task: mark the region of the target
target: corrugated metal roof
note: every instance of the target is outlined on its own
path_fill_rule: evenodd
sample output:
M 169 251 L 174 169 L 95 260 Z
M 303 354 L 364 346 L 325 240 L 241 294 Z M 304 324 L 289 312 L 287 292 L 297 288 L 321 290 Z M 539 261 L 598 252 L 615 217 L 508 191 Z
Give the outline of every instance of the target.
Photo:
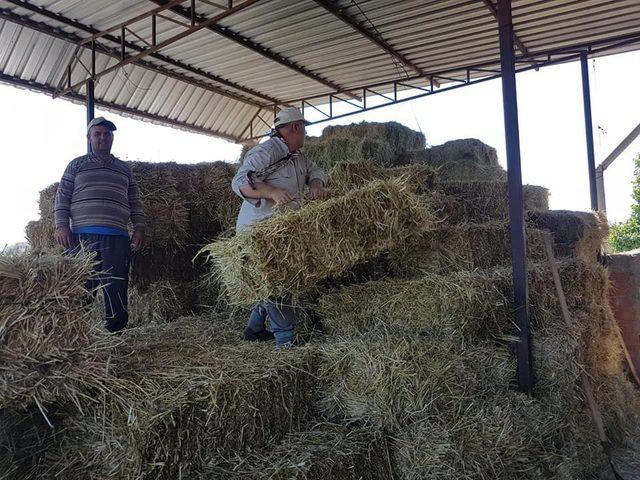
M 490 69 L 499 67 L 497 20 L 483 0 L 338 0 L 331 3 L 354 21 L 354 28 L 315 0 L 261 0 L 164 48 L 158 52 L 97 79 L 95 100 L 104 106 L 137 117 L 239 141 L 265 130 L 273 117 L 274 103 L 298 102 L 302 99 L 376 85 L 376 91 L 390 91 L 391 81 L 412 78 L 416 85 L 416 72 L 463 79 L 465 67 L 480 66 Z M 108 29 L 168 2 L 143 0 L 108 2 L 101 0 L 0 0 L 0 80 L 52 94 L 65 74 L 65 68 L 74 53 L 76 43 L 97 31 Z M 585 46 L 598 41 L 613 40 L 640 33 L 640 0 L 513 0 L 514 26 L 521 48 L 531 59 L 565 46 Z M 157 16 L 157 42 L 161 42 L 184 31 L 189 21 L 189 1 Z M 118 63 L 119 31 L 112 32 L 112 36 L 100 38 L 95 70 L 99 71 Z M 153 37 L 149 18 L 130 26 L 136 34 L 127 33 L 128 51 L 143 50 Z M 72 84 L 87 79 L 92 53 L 84 48 L 71 74 Z M 195 1 L 198 20 L 212 17 L 223 11 L 206 0 Z M 356 29 L 358 25 L 385 41 L 396 57 Z M 85 92 L 82 87 L 67 96 L 79 102 Z M 630 45 L 620 45 L 616 51 L 629 50 Z M 309 102 L 317 104 L 327 99 L 318 98 Z M 476 71 L 471 76 L 486 75 Z

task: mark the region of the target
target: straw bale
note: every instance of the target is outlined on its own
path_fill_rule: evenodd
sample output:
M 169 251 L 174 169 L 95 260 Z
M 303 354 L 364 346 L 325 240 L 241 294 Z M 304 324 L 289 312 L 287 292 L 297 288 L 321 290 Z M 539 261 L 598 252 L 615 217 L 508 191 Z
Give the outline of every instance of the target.
M 396 156 L 392 146 L 386 140 L 366 137 L 336 137 L 324 139 L 322 137 L 316 140 L 307 139 L 301 152 L 307 157 L 315 162 L 319 166 L 326 170 L 330 169 L 335 165 L 346 162 L 357 162 L 366 161 L 385 166 L 391 166 L 395 164 Z
M 55 197 L 58 186 L 58 181 L 46 187 L 39 192 L 39 197 L 38 202 L 40 218 L 39 220 L 29 222 L 25 229 L 27 239 L 32 249 L 37 252 L 44 252 L 59 249 L 56 240 L 56 234 L 54 218 L 54 207 Z
M 341 126 L 329 126 L 324 129 L 321 137 L 311 137 L 306 139 L 303 153 L 322 167 L 328 170 L 335 165 L 344 162 L 352 162 L 369 161 L 384 166 L 392 166 L 407 163 L 403 161 L 405 151 L 416 149 L 423 149 L 425 145 L 424 135 L 395 122 L 379 123 L 364 123 Z
M 397 122 L 387 122 L 383 123 L 373 122 L 363 122 L 347 125 L 342 125 L 328 126 L 323 130 L 321 138 L 325 139 L 330 138 L 357 137 L 366 137 L 384 139 L 390 144 L 394 146 L 394 150 L 399 153 L 409 150 L 422 149 L 425 147 L 425 139 L 423 134 L 415 131 Z
M 179 479 L 180 472 L 204 465 L 215 455 L 228 456 L 280 440 L 288 433 L 299 430 L 309 420 L 315 383 L 313 372 L 315 353 L 310 347 L 282 351 L 273 346 L 231 342 L 215 324 L 186 319 L 166 325 L 143 327 L 127 331 L 122 335 L 123 345 L 114 352 L 109 367 L 113 375 L 126 385 L 112 388 L 110 394 L 100 395 L 79 412 L 63 417 L 62 432 L 55 449 L 49 452 L 43 470 L 46 475 L 62 474 L 69 479 L 104 478 L 135 479 Z
M 412 165 L 386 168 L 371 162 L 343 162 L 335 165 L 330 172 L 328 184 L 332 194 L 342 194 L 350 192 L 355 188 L 359 188 L 372 181 L 379 180 L 388 180 L 394 178 L 405 178 L 408 183 L 413 186 L 416 192 L 423 192 L 428 190 L 432 187 L 434 170 L 429 167 L 421 165 Z
M 193 164 L 179 164 L 171 163 L 151 164 L 154 168 L 173 176 L 177 180 L 176 188 L 183 199 L 189 213 L 189 222 L 187 236 L 188 242 L 201 244 L 211 240 L 221 233 L 233 227 L 240 208 L 241 200 L 231 189 L 231 182 L 237 170 L 237 165 L 222 161 Z
M 469 138 L 471 139 L 458 139 L 447 142 L 441 145 L 432 146 L 429 150 L 429 160 L 434 163 L 444 165 L 450 162 L 461 162 L 474 163 L 486 166 L 495 167 L 500 166 L 498 160 L 496 149 L 488 145 L 477 139 Z
M 142 162 L 129 162 L 133 177 L 137 180 L 140 189 L 144 211 L 147 216 L 147 222 L 146 233 L 151 236 L 153 244 L 157 246 L 179 246 L 185 243 L 187 236 L 189 214 L 185 198 L 178 190 L 178 182 L 170 168 L 163 168 L 157 164 L 153 164 Z
M 132 254 L 130 280 L 132 285 L 146 288 L 151 283 L 164 280 L 178 283 L 192 281 L 205 271 L 204 262 L 196 257 L 200 247 L 196 245 L 186 245 L 181 248 L 165 248 L 152 246 Z
M 469 223 L 450 226 L 443 226 L 428 230 L 410 239 L 404 244 L 390 250 L 388 257 L 393 275 L 406 277 L 419 275 L 421 273 L 446 273 L 451 271 L 484 269 L 511 264 L 510 232 L 507 224 L 503 222 L 492 222 L 479 224 Z M 528 258 L 534 260 L 544 259 L 544 232 L 536 229 L 527 229 L 527 248 Z
M 430 225 L 433 216 L 426 201 L 422 201 L 412 194 L 406 183 L 399 180 L 391 180 L 371 183 L 346 195 L 332 198 L 324 202 L 314 202 L 299 210 L 287 212 L 257 224 L 234 238 L 219 241 L 204 248 L 232 301 L 238 304 L 251 304 L 264 299 L 300 294 L 313 288 L 324 279 L 342 274 L 352 267 L 376 256 Z
M 571 432 L 571 426 L 568 422 L 575 420 L 544 401 L 539 401 L 510 390 L 503 390 L 497 394 L 478 400 L 467 398 L 461 399 L 456 409 L 432 415 L 401 430 L 392 446 L 395 463 L 398 468 L 398 478 L 405 480 L 415 480 L 429 478 L 450 480 L 487 478 L 522 479 L 559 479 L 598 478 L 603 460 L 597 438 L 591 433 L 589 442 Z
M 455 338 L 420 338 L 396 335 L 387 338 L 339 340 L 324 345 L 321 350 L 326 357 L 319 376 L 327 385 L 321 394 L 318 407 L 326 417 L 348 422 L 360 422 L 389 429 L 398 479 L 435 478 L 589 478 L 578 473 L 592 473 L 599 468 L 601 457 L 592 425 L 583 414 L 583 404 L 569 411 L 545 398 L 524 396 L 512 390 L 511 383 L 515 374 L 515 359 L 504 346 L 479 340 L 470 344 Z M 562 386 L 573 399 L 578 398 L 575 383 Z
M 24 480 L 36 478 L 35 473 L 43 452 L 48 446 L 52 438 L 54 431 L 47 423 L 37 407 L 16 410 L 0 409 L 0 480 Z
M 186 477 L 190 480 L 200 480 L 216 478 L 231 480 L 324 480 L 329 479 L 352 480 L 387 480 L 393 477 L 386 438 L 380 430 L 366 427 L 350 429 L 337 424 L 321 423 L 311 430 L 289 434 L 281 444 L 248 455 L 238 456 L 224 462 L 216 462 L 209 465 L 196 475 Z
M 101 331 L 101 327 L 92 320 L 91 308 L 85 283 L 92 273 L 92 258 L 87 255 L 64 257 L 57 255 L 30 255 L 4 256 L 0 257 L 0 376 L 0 407 L 29 405 L 34 402 L 41 406 L 50 401 L 62 398 L 74 398 L 80 395 L 81 386 L 102 377 L 103 365 L 101 355 L 112 346 L 113 339 Z
M 194 282 L 177 283 L 164 280 L 152 283 L 145 288 L 135 287 L 130 288 L 128 294 L 129 328 L 149 323 L 162 323 L 172 321 L 195 310 L 197 306 L 196 286 Z
M 38 202 L 40 217 L 43 218 L 54 218 L 54 208 L 55 198 L 59 184 L 60 183 L 56 182 L 50 185 L 49 185 L 43 189 L 39 192 L 39 197 Z
M 28 222 L 25 228 L 25 236 L 31 248 L 34 252 L 51 252 L 60 251 L 63 249 L 57 244 L 56 237 L 56 232 L 55 225 L 52 219 L 42 219 Z
M 425 150 L 416 150 L 405 153 L 406 162 L 413 164 L 425 164 L 435 169 L 435 175 L 438 181 L 506 181 L 506 171 L 500 166 L 495 149 L 476 139 L 462 139 L 447 142 L 442 145 L 434 146 Z
M 487 395 L 507 388 L 515 373 L 515 361 L 506 348 L 498 349 L 493 343 L 478 341 L 471 345 L 463 345 L 454 339 L 407 336 L 397 335 L 391 337 L 338 339 L 320 346 L 323 360 L 318 374 L 324 386 L 320 394 L 317 407 L 321 415 L 330 420 L 383 427 L 393 430 L 410 424 L 430 414 L 436 414 L 449 408 L 461 398 L 475 398 L 479 400 Z
M 414 279 L 405 280 L 393 278 L 345 287 L 322 295 L 314 307 L 330 333 L 341 335 L 358 335 L 389 328 L 415 332 L 431 336 L 463 336 L 469 339 L 498 337 L 513 334 L 511 307 L 512 289 L 510 268 L 499 268 L 494 270 L 476 271 L 460 271 L 448 275 L 426 274 Z M 598 265 L 592 265 L 579 261 L 566 261 L 561 264 L 560 272 L 569 306 L 579 310 L 591 309 L 606 305 L 606 271 Z M 557 322 L 560 317 L 559 306 L 550 271 L 544 266 L 532 265 L 530 271 L 530 294 L 533 317 L 536 325 L 543 325 L 549 322 Z M 586 291 L 594 293 L 587 296 Z
M 454 181 L 450 182 L 435 183 L 436 191 L 448 197 L 442 200 L 445 205 L 444 214 L 450 223 L 455 223 L 467 221 L 472 222 L 482 222 L 508 219 L 508 203 L 507 184 L 503 182 L 484 182 Z M 548 189 L 541 187 L 526 184 L 523 188 L 524 198 L 524 211 L 541 210 L 548 210 Z
M 540 229 L 545 229 L 552 232 L 557 255 L 571 256 L 589 261 L 597 261 L 604 249 L 609 235 L 609 227 L 604 213 L 569 211 L 560 210 L 547 212 L 541 211 L 529 212 L 527 220 L 528 224 Z

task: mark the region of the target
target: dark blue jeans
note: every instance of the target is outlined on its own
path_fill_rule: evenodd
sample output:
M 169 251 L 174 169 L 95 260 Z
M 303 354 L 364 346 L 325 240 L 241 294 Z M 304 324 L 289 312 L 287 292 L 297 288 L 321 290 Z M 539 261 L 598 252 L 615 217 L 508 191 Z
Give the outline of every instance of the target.
M 87 287 L 91 292 L 95 291 L 98 287 L 102 287 L 105 309 L 105 328 L 110 332 L 116 332 L 125 328 L 128 323 L 128 280 L 130 264 L 130 241 L 129 237 L 113 235 L 79 234 L 74 236 L 75 246 L 68 250 L 67 253 L 77 253 L 81 248 L 80 243 L 86 249 L 96 254 L 95 277 L 88 282 Z

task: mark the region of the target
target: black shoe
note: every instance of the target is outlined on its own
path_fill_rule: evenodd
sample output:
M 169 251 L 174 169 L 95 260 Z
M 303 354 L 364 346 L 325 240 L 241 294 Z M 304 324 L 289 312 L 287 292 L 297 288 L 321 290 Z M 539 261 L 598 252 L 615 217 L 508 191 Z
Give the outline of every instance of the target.
M 258 332 L 254 331 L 248 327 L 246 327 L 243 333 L 243 339 L 246 341 L 269 341 L 274 339 L 273 333 L 267 330 L 262 330 Z

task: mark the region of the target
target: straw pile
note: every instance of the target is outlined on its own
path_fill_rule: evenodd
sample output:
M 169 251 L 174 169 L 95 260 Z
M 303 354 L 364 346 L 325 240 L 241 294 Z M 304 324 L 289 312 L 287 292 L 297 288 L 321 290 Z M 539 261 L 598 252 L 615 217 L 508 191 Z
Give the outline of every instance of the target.
M 45 419 L 37 407 L 22 409 L 18 411 L 10 411 L 6 409 L 0 409 L 0 480 L 26 480 L 37 478 L 35 470 L 42 452 L 50 442 L 54 432 L 46 423 Z
M 49 401 L 79 397 L 81 386 L 102 376 L 102 352 L 110 347 L 112 342 L 91 319 L 91 308 L 85 284 L 91 273 L 92 260 L 89 256 L 65 257 L 55 255 L 33 256 L 0 256 L 0 407 L 29 405 L 35 402 L 41 407 Z
M 433 214 L 424 201 L 412 194 L 406 183 L 399 180 L 373 182 L 350 193 L 321 202 L 312 203 L 297 211 L 290 211 L 259 223 L 236 237 L 208 245 L 205 249 L 233 302 L 240 304 L 252 304 L 268 298 L 278 298 L 286 294 L 295 296 L 310 290 L 324 279 L 340 275 L 356 265 L 372 258 L 427 227 L 433 220 Z
M 62 475 L 68 479 L 103 478 L 136 479 L 148 478 L 169 479 L 179 478 L 182 472 L 197 468 L 218 457 L 224 458 L 280 440 L 288 433 L 300 430 L 311 416 L 311 398 L 315 384 L 313 373 L 314 353 L 309 347 L 281 352 L 268 345 L 230 343 L 225 333 L 211 323 L 188 320 L 167 325 L 130 330 L 122 336 L 123 344 L 115 350 L 110 362 L 110 372 L 121 382 L 104 394 L 82 404 L 82 409 L 62 416 L 60 429 L 62 433 L 41 463 L 41 476 Z
M 364 123 L 342 126 L 333 126 L 325 128 L 321 137 L 315 138 L 307 138 L 303 151 L 305 155 L 327 170 L 335 165 L 343 162 L 368 161 L 387 167 L 403 163 L 403 156 L 407 151 L 417 149 L 424 149 L 425 143 L 424 135 L 394 122 L 382 123 Z
M 294 433 L 287 436 L 282 443 L 265 451 L 258 451 L 246 456 L 238 456 L 225 462 L 210 464 L 200 473 L 187 479 L 194 480 L 201 480 L 217 478 L 231 480 L 321 480 L 332 479 L 355 480 L 387 480 L 394 477 L 386 439 L 380 430 L 371 428 L 359 428 L 349 429 L 337 424 L 320 423 L 313 430 Z

